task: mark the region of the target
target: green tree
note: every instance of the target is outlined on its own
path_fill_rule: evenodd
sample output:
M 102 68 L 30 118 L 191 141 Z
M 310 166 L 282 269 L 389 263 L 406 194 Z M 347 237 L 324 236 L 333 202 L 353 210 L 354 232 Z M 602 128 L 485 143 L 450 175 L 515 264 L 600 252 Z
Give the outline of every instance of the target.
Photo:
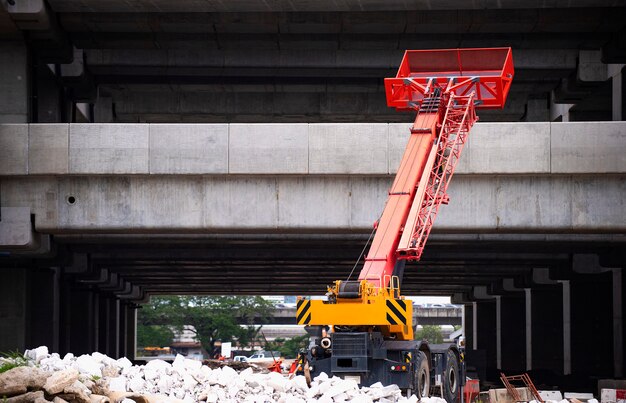
M 309 335 L 302 335 L 287 339 L 281 338 L 277 338 L 272 342 L 266 343 L 264 349 L 267 351 L 279 351 L 282 357 L 287 358 L 296 358 L 297 354 L 300 349 L 308 347 L 309 341 Z
M 151 325 L 137 326 L 137 346 L 141 348 L 146 347 L 165 347 L 171 345 L 174 335 L 174 333 L 171 328 L 167 326 Z
M 169 326 L 181 332 L 184 325 L 191 325 L 195 330 L 196 339 L 200 342 L 204 350 L 210 354 L 214 351 L 215 342 L 219 340 L 223 342 L 237 342 L 242 347 L 247 345 L 255 339 L 261 327 L 254 323 L 267 323 L 271 316 L 273 308 L 271 303 L 258 296 L 161 296 L 159 297 L 152 297 L 150 303 L 142 307 L 138 315 L 138 328 L 144 326 Z M 241 322 L 246 326 L 240 326 Z
M 415 337 L 416 340 L 426 340 L 430 343 L 436 344 L 443 343 L 443 337 L 442 332 L 440 326 L 432 325 L 424 325 L 421 331 L 416 332 Z

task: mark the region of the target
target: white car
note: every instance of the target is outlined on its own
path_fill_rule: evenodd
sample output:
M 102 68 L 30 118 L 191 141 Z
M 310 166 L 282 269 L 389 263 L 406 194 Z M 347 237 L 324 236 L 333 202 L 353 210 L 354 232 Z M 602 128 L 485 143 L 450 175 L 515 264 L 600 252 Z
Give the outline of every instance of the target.
M 238 355 L 240 356 L 235 356 L 233 359 L 233 361 L 244 362 L 248 362 L 248 358 L 246 356 Z

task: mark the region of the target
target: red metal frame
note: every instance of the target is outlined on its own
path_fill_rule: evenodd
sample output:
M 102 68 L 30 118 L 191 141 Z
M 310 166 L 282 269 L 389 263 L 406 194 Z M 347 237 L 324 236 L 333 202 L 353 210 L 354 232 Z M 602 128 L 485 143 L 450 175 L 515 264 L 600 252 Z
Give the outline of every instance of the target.
M 401 110 L 413 109 L 418 111 L 404 155 L 390 191 L 389 196 L 359 278 L 368 281 L 376 286 L 383 287 L 392 274 L 398 260 L 419 260 L 440 206 L 448 201 L 447 189 L 470 130 L 476 119 L 475 108 L 503 108 L 508 94 L 514 73 L 510 48 L 490 48 L 486 49 L 463 49 L 406 51 L 396 77 L 384 79 L 388 105 Z
M 469 49 L 423 50 L 406 50 L 397 74 L 395 78 L 388 78 L 384 80 L 388 106 L 401 110 L 414 109 L 414 104 L 421 102 L 435 84 L 439 85 L 445 92 L 453 92 L 457 95 L 468 95 L 474 91 L 477 103 L 476 108 L 503 108 L 511 85 L 514 73 L 511 48 L 473 48 Z

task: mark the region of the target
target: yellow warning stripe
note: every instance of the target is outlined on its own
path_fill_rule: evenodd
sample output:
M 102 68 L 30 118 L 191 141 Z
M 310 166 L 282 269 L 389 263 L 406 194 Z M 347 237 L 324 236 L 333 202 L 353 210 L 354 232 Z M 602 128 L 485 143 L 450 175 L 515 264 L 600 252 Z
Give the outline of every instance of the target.
M 386 302 L 386 312 L 387 320 L 390 324 L 395 325 L 401 324 L 407 326 L 407 305 L 406 301 L 397 299 L 393 300 L 389 299 Z

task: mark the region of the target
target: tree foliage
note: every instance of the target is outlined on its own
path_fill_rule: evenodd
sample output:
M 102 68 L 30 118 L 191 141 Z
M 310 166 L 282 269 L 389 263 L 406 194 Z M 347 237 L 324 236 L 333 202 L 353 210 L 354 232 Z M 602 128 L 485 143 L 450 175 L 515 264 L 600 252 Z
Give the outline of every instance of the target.
M 182 331 L 184 325 L 191 325 L 195 330 L 197 339 L 201 344 L 204 350 L 211 354 L 217 341 L 238 343 L 242 347 L 247 345 L 255 339 L 261 326 L 255 325 L 255 323 L 267 323 L 271 316 L 273 305 L 259 296 L 161 296 L 159 297 L 152 297 L 150 303 L 143 306 L 138 315 L 138 334 L 141 327 L 152 326 L 169 326 L 178 331 Z M 240 326 L 241 322 L 246 326 Z
M 416 332 L 415 337 L 416 340 L 426 340 L 430 343 L 436 344 L 443 343 L 443 337 L 442 332 L 440 326 L 432 325 L 425 325 L 422 329 Z
M 264 349 L 267 351 L 279 351 L 282 357 L 287 358 L 296 358 L 298 351 L 301 349 L 308 347 L 309 339 L 309 335 L 303 335 L 287 339 L 281 338 L 277 338 L 272 342 L 266 343 Z
M 146 347 L 163 347 L 170 346 L 174 337 L 174 333 L 170 327 L 157 325 L 141 325 L 137 327 L 137 346 L 141 348 Z

